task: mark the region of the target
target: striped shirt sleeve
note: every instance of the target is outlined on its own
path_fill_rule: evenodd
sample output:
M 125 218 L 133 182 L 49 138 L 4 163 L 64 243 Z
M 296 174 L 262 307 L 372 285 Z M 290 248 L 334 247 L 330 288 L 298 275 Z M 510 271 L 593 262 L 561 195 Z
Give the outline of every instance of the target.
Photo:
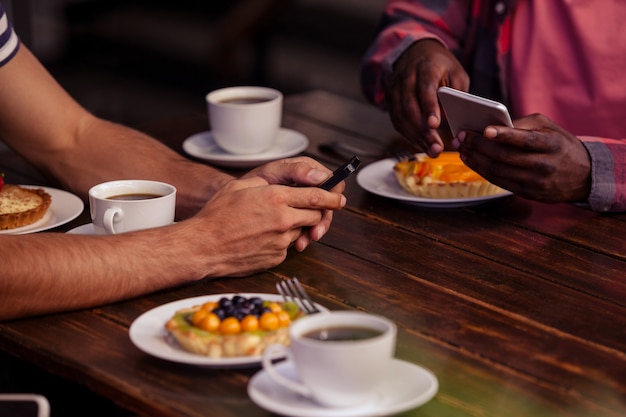
M 0 5 L 0 67 L 3 66 L 12 59 L 17 52 L 20 44 L 19 39 L 7 17 L 6 11 L 1 3 Z
M 622 212 L 626 211 L 626 140 L 611 139 L 592 137 L 578 137 L 583 143 L 587 150 L 591 160 L 591 189 L 589 197 L 587 201 L 592 210 L 599 212 Z

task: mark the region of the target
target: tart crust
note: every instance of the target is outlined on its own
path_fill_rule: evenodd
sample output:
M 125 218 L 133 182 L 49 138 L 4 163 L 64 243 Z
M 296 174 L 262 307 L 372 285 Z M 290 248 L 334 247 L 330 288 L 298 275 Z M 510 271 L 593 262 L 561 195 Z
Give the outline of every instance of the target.
M 438 199 L 451 199 L 480 197 L 499 194 L 506 192 L 502 188 L 490 183 L 468 167 L 462 162 L 457 152 L 445 152 L 436 158 L 431 158 L 423 154 L 417 154 L 414 158 L 400 161 L 393 166 L 394 174 L 398 182 L 404 190 L 419 197 Z
M 48 209 L 51 203 L 51 196 L 42 189 L 37 189 L 25 188 L 17 185 L 5 184 L 0 192 L 0 230 L 5 230 L 17 228 L 31 224 L 41 219 Z

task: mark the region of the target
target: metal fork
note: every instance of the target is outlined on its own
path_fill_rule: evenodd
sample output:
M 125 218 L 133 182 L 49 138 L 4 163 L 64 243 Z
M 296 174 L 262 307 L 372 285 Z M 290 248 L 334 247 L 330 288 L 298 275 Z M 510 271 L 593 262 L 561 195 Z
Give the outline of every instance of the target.
M 405 150 L 395 150 L 397 151 L 392 151 L 390 154 L 393 159 L 399 162 L 407 160 L 413 160 L 417 159 L 416 154 L 416 153 L 411 151 Z
M 291 278 L 293 279 L 281 281 L 275 284 L 279 294 L 283 297 L 286 302 L 293 301 L 308 314 L 312 314 L 319 313 L 320 311 L 305 290 L 301 285 L 296 277 Z

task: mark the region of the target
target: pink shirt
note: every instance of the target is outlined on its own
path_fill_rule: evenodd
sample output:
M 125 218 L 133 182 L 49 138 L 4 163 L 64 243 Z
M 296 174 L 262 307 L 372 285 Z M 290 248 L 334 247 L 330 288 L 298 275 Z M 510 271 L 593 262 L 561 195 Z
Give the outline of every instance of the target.
M 384 109 L 386 98 L 385 89 L 391 81 L 393 62 L 414 42 L 427 38 L 440 40 L 461 60 L 472 80 L 472 89 L 479 94 L 503 99 L 515 117 L 535 113 L 543 113 L 579 137 L 588 151 L 591 161 L 591 191 L 587 201 L 593 209 L 600 212 L 613 211 L 626 212 L 626 104 L 626 27 L 626 0 L 387 0 L 380 32 L 366 53 L 361 70 L 361 82 L 367 97 Z
M 626 53 L 615 54 L 615 50 L 626 51 L 626 7 L 601 7 L 604 1 L 625 1 L 621 0 L 521 0 L 513 12 L 509 83 L 511 112 L 514 118 L 533 113 L 543 113 L 560 125 L 576 135 L 590 135 L 611 138 L 623 138 L 626 131 L 626 109 L 622 106 L 626 101 Z M 595 57 L 589 60 L 584 57 Z

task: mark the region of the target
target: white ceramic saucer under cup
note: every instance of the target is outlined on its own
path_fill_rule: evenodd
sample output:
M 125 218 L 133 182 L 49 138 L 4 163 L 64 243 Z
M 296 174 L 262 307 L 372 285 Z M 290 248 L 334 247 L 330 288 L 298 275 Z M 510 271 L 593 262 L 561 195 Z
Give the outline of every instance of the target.
M 229 153 L 221 149 L 216 143 L 210 131 L 201 132 L 193 135 L 186 139 L 183 143 L 183 150 L 190 155 L 207 161 L 215 165 L 232 168 L 252 168 L 274 160 L 295 156 L 307 148 L 309 142 L 306 136 L 291 129 L 281 128 L 274 144 L 271 149 L 259 153 L 251 154 L 235 154 Z
M 248 394 L 255 403 L 268 411 L 282 415 L 296 417 L 365 417 L 394 415 L 423 405 L 434 397 L 438 390 L 438 381 L 435 375 L 428 370 L 417 365 L 402 360 L 394 359 L 378 395 L 369 402 L 352 407 L 338 408 L 330 408 L 322 406 L 315 402 L 275 383 L 263 369 L 251 378 L 248 387 Z M 295 368 L 290 361 L 285 361 L 274 366 L 278 372 L 292 379 L 297 379 Z
M 88 223 L 83 225 L 82 225 L 72 229 L 66 232 L 68 234 L 89 235 L 94 235 L 96 234 L 93 223 Z

